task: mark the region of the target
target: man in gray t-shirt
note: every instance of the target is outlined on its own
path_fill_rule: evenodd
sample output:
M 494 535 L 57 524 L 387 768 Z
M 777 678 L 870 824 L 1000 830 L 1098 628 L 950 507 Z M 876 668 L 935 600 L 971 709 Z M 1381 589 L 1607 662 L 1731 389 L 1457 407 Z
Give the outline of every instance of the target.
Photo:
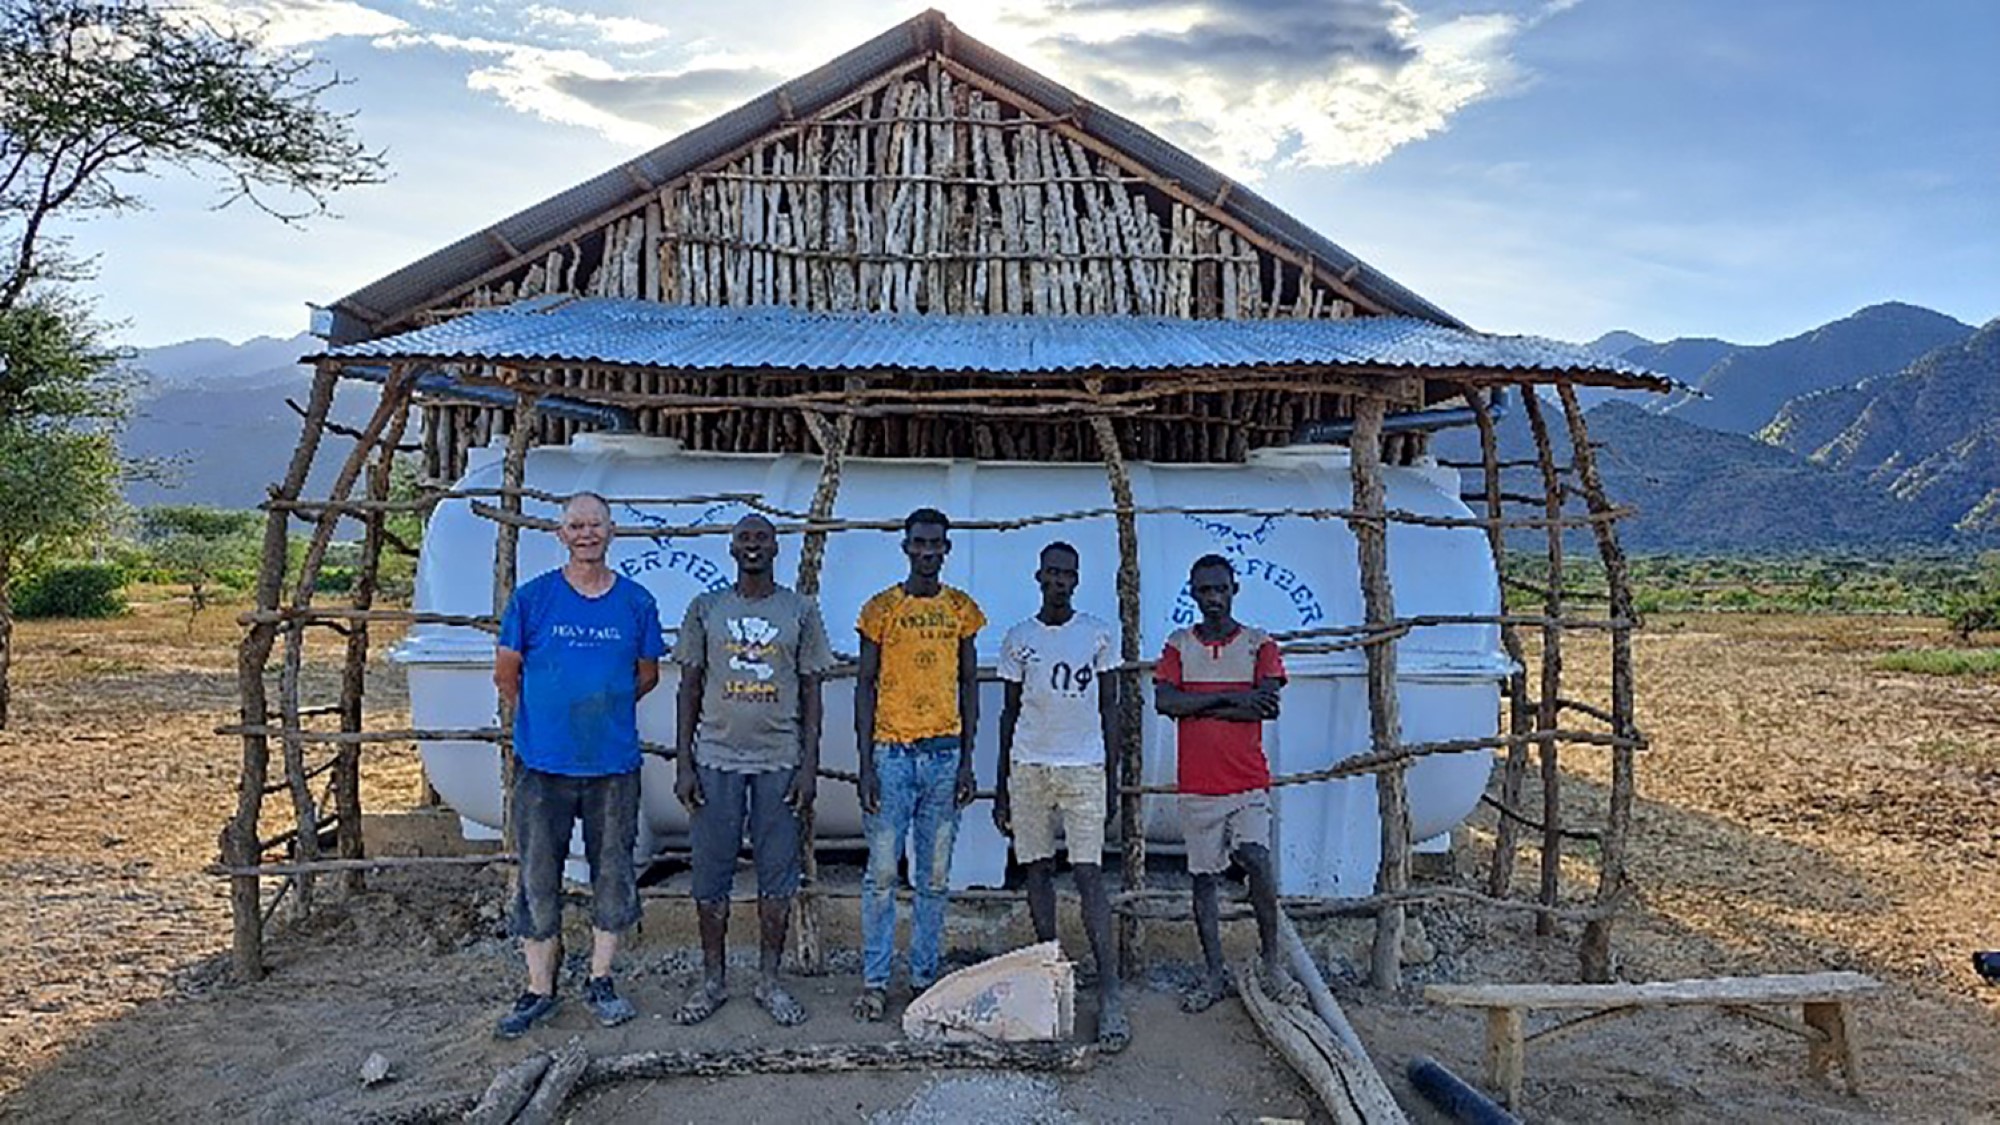
M 778 540 L 773 525 L 762 516 L 749 515 L 732 528 L 730 551 L 739 571 L 734 585 L 697 596 L 688 606 L 673 655 L 680 668 L 676 794 L 690 812 L 694 897 L 703 947 L 704 975 L 674 1017 L 686 1025 L 706 1019 L 726 1001 L 726 934 L 734 871 L 747 817 L 758 880 L 762 970 L 756 1001 L 782 1026 L 803 1022 L 807 1014 L 778 980 L 791 903 L 799 882 L 800 818 L 815 799 L 821 721 L 820 678 L 834 663 L 820 611 L 812 599 L 776 584 L 773 573 Z

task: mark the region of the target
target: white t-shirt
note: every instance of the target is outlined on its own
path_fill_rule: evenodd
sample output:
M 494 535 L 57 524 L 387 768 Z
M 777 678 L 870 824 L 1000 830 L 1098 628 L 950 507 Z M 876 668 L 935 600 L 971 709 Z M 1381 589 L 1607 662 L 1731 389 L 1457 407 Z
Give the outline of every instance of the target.
M 1034 616 L 1011 627 L 1002 642 L 997 671 L 1002 679 L 1021 684 L 1021 709 L 1013 741 L 1014 762 L 1050 765 L 1102 765 L 1105 752 L 1098 701 L 1097 675 L 1118 666 L 1118 657 L 1111 627 L 1102 620 L 1079 611 L 1061 626 L 1049 626 Z

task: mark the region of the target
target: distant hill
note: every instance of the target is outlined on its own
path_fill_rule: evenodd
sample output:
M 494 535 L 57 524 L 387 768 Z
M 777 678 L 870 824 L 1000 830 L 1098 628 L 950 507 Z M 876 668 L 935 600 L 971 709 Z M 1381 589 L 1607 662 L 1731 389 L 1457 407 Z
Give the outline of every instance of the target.
M 1660 343 L 1641 344 L 1620 354 L 1627 359 L 1685 383 L 1697 384 L 1713 366 L 1746 346 L 1714 338 L 1686 337 Z
M 1682 420 L 1726 432 L 1752 434 L 1763 428 L 1789 399 L 1899 370 L 1931 350 L 1965 339 L 1973 328 L 1943 314 L 1911 305 L 1893 302 L 1875 305 L 1801 335 L 1764 346 L 1740 347 L 1716 340 L 1675 341 L 1627 353 L 1626 358 L 1694 383 L 1707 397 L 1681 396 L 1667 403 L 1662 410 Z M 1697 375 L 1689 374 L 1694 365 L 1712 355 L 1716 357 Z
M 300 432 L 298 416 L 285 405 L 288 397 L 302 403 L 310 389 L 310 370 L 295 361 L 319 344 L 309 335 L 288 339 L 260 337 L 238 345 L 215 339 L 200 339 L 137 351 L 127 365 L 137 373 L 142 387 L 120 444 L 126 455 L 166 462 L 165 481 L 138 481 L 126 487 L 126 499 L 133 504 L 199 504 L 228 507 L 254 507 L 283 474 Z M 352 385 L 335 398 L 334 418 L 351 425 L 365 420 L 376 402 L 374 392 Z M 323 489 L 339 467 L 322 456 L 308 484 Z
M 1614 330 L 1584 344 L 1590 349 L 1614 356 L 1621 356 L 1636 347 L 1649 345 L 1653 342 L 1627 330 Z
M 1797 398 L 1785 404 L 1760 436 L 1769 443 L 1823 466 L 1858 472 L 1927 517 L 1934 525 L 1970 532 L 2000 532 L 2000 318 L 1963 339 L 1928 352 L 1899 373 Z
M 1599 462 L 1613 501 L 1638 508 L 1638 515 L 1620 524 L 1620 539 L 1630 550 L 1653 553 L 1754 553 L 1936 543 L 1941 537 L 1929 520 L 1860 474 L 1820 465 L 1751 437 L 1712 430 L 1646 410 L 1628 401 L 1614 399 L 1585 412 L 1593 441 L 1604 443 Z M 1524 413 L 1516 402 L 1498 427 L 1502 460 L 1532 460 L 1535 452 Z M 1469 430 L 1440 433 L 1432 446 L 1440 459 L 1477 461 L 1477 440 Z M 1539 494 L 1539 478 L 1532 469 L 1511 469 L 1503 482 L 1507 492 Z M 1549 405 L 1558 462 L 1569 461 L 1569 445 L 1559 406 Z M 1540 542 L 1540 532 L 1512 536 L 1523 547 Z
M 1942 537 L 1931 519 L 1860 474 L 1811 463 L 1789 452 L 1747 436 L 1711 430 L 1621 402 L 1609 402 L 1586 413 L 1592 438 L 1606 445 L 1601 457 L 1608 490 L 1618 503 L 1635 505 L 1641 514 L 1621 527 L 1621 539 L 1632 550 L 1702 552 L 1778 551 L 1935 543 Z
M 316 350 L 319 340 L 305 333 L 292 338 L 256 337 L 237 345 L 216 338 L 199 338 L 156 347 L 139 349 L 128 365 L 142 373 L 153 387 L 159 389 L 229 382 L 268 385 L 293 378 L 307 370 L 297 364 L 298 357 Z

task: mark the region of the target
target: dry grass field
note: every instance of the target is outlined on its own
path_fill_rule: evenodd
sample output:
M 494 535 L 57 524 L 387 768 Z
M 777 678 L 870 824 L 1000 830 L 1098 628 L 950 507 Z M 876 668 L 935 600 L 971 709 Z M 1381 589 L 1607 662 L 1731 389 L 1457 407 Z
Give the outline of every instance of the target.
M 1634 852 L 1641 902 L 1617 939 L 1622 973 L 1632 979 L 1836 967 L 1874 972 L 1891 990 L 1861 1007 L 1866 1099 L 1857 1102 L 1800 1076 L 1801 1046 L 1770 1030 L 1697 1012 L 1637 1017 L 1529 1054 L 1527 1115 L 1534 1120 L 1827 1120 L 1960 1121 L 2000 1119 L 2000 993 L 1971 974 L 1967 951 L 2000 944 L 2000 678 L 1878 671 L 1884 653 L 1946 643 L 1937 623 L 1911 619 L 1701 616 L 1654 619 L 1638 642 L 1642 721 L 1654 746 L 1643 758 Z M 155 602 L 116 622 L 27 622 L 17 632 L 16 717 L 0 748 L 0 1120 L 350 1116 L 361 1110 L 357 1048 L 378 1041 L 395 1047 L 408 1096 L 476 1086 L 493 1065 L 486 1021 L 512 988 L 510 954 L 491 934 L 492 882 L 379 879 L 364 901 L 334 904 L 311 928 L 319 943 L 278 936 L 271 981 L 244 987 L 224 981 L 228 920 L 221 882 L 201 873 L 234 797 L 238 745 L 211 730 L 234 717 L 234 625 L 225 606 L 187 626 L 184 606 Z M 1193 1025 L 1151 994 L 1160 1018 L 1140 1020 L 1141 1044 L 1111 1074 L 1130 1089 L 1194 1091 L 1176 1120 L 1302 1115 L 1305 1101 L 1237 1014 Z M 1519 919 L 1432 913 L 1425 918 L 1441 956 L 1420 975 L 1523 980 L 1574 972 L 1570 939 L 1537 945 Z M 1473 1017 L 1344 990 L 1357 1026 L 1384 1062 L 1422 1050 L 1476 1076 L 1479 1034 Z M 632 1089 L 584 1100 L 577 1120 L 740 1111 L 769 1097 L 726 1082 L 685 1086 L 671 1099 Z M 405 750 L 372 759 L 364 798 L 376 810 L 408 804 L 419 786 L 413 757 Z M 901 1100 L 913 1087 L 884 1079 L 880 1087 L 818 1087 L 828 1114 L 850 1120 Z M 1602 759 L 1580 750 L 1565 762 L 1578 818 L 1602 795 Z M 633 973 L 642 1004 L 665 1005 L 686 960 L 660 956 Z M 1091 1093 L 1062 1095 L 1082 1120 L 1126 1120 L 1123 1102 Z M 378 716 L 400 707 L 401 675 L 384 666 L 370 680 Z M 763 1030 L 740 1003 L 715 1034 L 754 1038 Z M 1235 1079 L 1205 1071 L 1218 1036 L 1234 1045 Z M 829 991 L 811 1028 L 828 1035 L 848 1026 Z M 332 648 L 314 652 L 315 699 L 332 691 Z M 1587 679 L 1603 663 L 1584 648 L 1570 652 L 1571 675 Z M 1474 825 L 1463 866 L 1473 867 L 1489 825 Z

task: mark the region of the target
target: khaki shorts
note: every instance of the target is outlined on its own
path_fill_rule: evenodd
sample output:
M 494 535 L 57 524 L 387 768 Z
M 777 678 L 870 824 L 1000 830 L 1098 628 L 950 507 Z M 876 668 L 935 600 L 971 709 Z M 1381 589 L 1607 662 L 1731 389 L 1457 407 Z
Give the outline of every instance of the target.
M 1021 763 L 1013 765 L 1009 779 L 1011 817 L 1017 861 L 1026 864 L 1053 858 L 1056 853 L 1055 832 L 1059 817 L 1071 863 L 1101 864 L 1104 846 L 1104 823 L 1106 815 L 1106 774 L 1101 764 L 1064 766 Z
M 1231 853 L 1244 844 L 1254 844 L 1268 849 L 1271 845 L 1271 812 L 1268 791 L 1260 789 L 1237 794 L 1219 796 L 1183 794 L 1178 799 L 1189 872 L 1196 874 L 1216 874 L 1227 870 L 1231 863 Z

